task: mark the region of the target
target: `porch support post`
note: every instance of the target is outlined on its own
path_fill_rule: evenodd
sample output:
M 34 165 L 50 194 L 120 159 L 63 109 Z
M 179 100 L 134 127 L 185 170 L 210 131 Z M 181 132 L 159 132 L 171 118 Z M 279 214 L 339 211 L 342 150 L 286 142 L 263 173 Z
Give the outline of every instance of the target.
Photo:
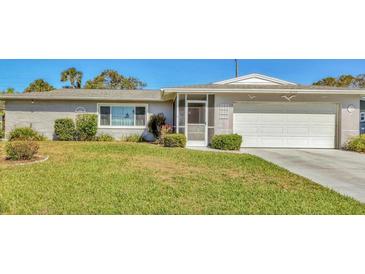
M 177 94 L 176 105 L 176 133 L 179 133 L 179 94 Z

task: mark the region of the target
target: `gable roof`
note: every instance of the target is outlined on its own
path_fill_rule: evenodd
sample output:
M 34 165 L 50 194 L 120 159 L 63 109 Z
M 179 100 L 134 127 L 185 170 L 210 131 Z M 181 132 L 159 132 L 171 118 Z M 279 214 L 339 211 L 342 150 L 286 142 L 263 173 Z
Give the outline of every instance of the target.
M 91 100 L 118 101 L 118 100 L 125 101 L 163 101 L 160 90 L 122 90 L 100 89 L 60 89 L 47 92 L 33 92 L 29 93 L 7 94 L 0 94 L 0 99 L 5 100 L 9 99 L 38 100 Z
M 248 85 L 297 85 L 294 83 L 286 81 L 276 78 L 260 74 L 254 73 L 242 76 L 221 81 L 216 82 L 212 83 L 214 84 L 220 85 L 225 84 L 237 85 L 235 84 L 243 85 L 241 84 Z

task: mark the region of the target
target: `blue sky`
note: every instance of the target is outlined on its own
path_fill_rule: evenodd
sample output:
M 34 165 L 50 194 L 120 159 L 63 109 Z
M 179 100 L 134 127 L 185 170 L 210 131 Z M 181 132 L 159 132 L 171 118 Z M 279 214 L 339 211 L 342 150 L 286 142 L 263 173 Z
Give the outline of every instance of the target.
M 38 78 L 43 78 L 54 86 L 59 88 L 63 85 L 59 80 L 61 71 L 73 66 L 84 72 L 83 82 L 92 78 L 104 69 L 114 69 L 126 76 L 134 76 L 147 83 L 147 88 L 154 89 L 165 87 L 193 84 L 203 84 L 226 79 L 234 77 L 234 60 L 220 59 L 221 60 L 206 59 L 202 60 L 194 59 L 190 60 L 152 59 L 147 59 L 127 60 L 123 59 L 117 60 L 90 60 L 86 59 L 78 60 L 46 60 L 42 59 L 38 60 L 28 60 L 0 60 L 0 91 L 12 86 L 18 91 L 22 91 L 29 83 Z M 239 60 L 239 74 L 259 73 L 302 84 L 309 84 L 324 77 L 331 76 L 338 76 L 342 74 L 351 74 L 355 75 L 365 73 L 365 60 L 263 60 Z

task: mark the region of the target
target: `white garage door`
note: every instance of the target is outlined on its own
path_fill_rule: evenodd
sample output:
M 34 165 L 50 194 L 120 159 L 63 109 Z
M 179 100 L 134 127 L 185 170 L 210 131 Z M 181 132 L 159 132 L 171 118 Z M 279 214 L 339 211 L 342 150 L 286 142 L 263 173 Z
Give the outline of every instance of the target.
M 336 104 L 322 103 L 295 103 L 290 102 L 286 103 L 238 103 L 234 105 L 233 124 L 233 132 L 243 136 L 243 147 L 272 147 L 295 148 L 335 148 L 336 124 Z

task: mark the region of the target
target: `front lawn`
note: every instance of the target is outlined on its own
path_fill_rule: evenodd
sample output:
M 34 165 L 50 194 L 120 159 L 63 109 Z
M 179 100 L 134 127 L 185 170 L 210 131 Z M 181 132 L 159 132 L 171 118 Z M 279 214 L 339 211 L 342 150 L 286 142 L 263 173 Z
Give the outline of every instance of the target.
M 23 166 L 10 166 L 0 162 L 0 213 L 5 214 L 365 214 L 365 205 L 323 187 L 254 156 L 242 154 L 219 153 L 157 147 L 153 145 L 116 142 L 109 143 L 81 142 L 41 142 L 41 154 L 49 156 L 49 160 L 42 163 Z M 4 143 L 0 143 L 2 158 Z

